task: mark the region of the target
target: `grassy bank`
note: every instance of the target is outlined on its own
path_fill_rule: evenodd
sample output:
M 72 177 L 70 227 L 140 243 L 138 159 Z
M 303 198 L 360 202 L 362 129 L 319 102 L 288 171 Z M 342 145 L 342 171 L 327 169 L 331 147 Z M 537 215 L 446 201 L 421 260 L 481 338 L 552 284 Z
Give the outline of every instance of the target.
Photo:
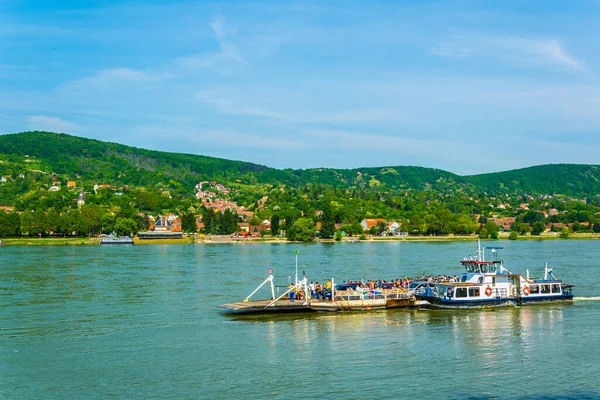
M 99 244 L 99 238 L 8 238 L 1 240 L 2 245 L 8 245 L 6 246 L 17 245 L 90 245 Z

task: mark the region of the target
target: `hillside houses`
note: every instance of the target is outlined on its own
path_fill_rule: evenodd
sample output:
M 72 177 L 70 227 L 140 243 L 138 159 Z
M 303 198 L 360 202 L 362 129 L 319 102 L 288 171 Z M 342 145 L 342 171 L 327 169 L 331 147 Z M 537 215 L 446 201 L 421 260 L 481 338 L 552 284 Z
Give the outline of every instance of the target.
M 375 226 L 380 222 L 384 224 L 388 223 L 387 222 L 384 218 L 365 218 L 367 219 L 363 219 L 360 223 L 364 230 L 368 231 L 370 229 Z

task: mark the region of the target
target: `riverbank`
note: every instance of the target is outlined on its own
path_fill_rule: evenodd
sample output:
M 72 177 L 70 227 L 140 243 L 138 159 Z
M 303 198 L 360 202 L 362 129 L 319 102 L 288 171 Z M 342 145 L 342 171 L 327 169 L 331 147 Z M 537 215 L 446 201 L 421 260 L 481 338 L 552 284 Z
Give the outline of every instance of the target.
M 478 235 L 459 235 L 429 236 L 389 236 L 385 237 L 375 236 L 367 236 L 362 240 L 358 236 L 350 237 L 345 237 L 339 242 L 346 243 L 369 242 L 388 242 L 392 241 L 409 242 L 446 242 L 469 241 L 475 241 L 479 238 Z M 286 239 L 281 237 L 245 238 L 239 238 L 227 236 L 211 235 L 199 235 L 195 240 L 196 243 L 212 243 L 216 244 L 223 243 L 297 243 L 299 242 L 291 242 Z M 600 239 L 600 234 L 588 233 L 572 234 L 567 238 L 561 238 L 558 233 L 550 232 L 537 235 L 530 235 L 518 236 L 517 240 L 587 240 Z M 500 233 L 498 239 L 483 239 L 481 240 L 492 242 L 496 240 L 509 240 L 509 233 Z M 340 243 L 332 239 L 326 239 L 316 238 L 314 242 L 329 243 Z
M 18 245 L 16 246 L 36 245 L 34 246 L 43 245 L 57 246 L 66 245 L 96 245 L 100 243 L 100 238 L 68 238 L 58 237 L 56 238 L 11 238 L 1 239 L 1 245 L 13 246 Z
M 275 244 L 296 243 L 281 237 L 236 238 L 236 237 L 213 235 L 197 235 L 176 239 L 141 240 L 135 237 L 133 242 L 137 245 L 160 244 L 215 244 L 238 243 L 266 243 Z M 388 242 L 392 241 L 409 242 L 443 242 L 474 241 L 478 239 L 478 235 L 449 235 L 447 236 L 391 236 L 387 237 L 367 236 L 364 240 L 357 237 L 343 237 L 341 243 L 375 242 Z M 91 245 L 100 245 L 100 238 L 13 238 L 1 239 L 0 245 L 15 246 L 34 246 Z M 593 240 L 600 239 L 600 234 L 590 233 L 571 234 L 567 239 L 560 238 L 559 234 L 550 232 L 539 235 L 531 235 L 519 236 L 517 240 Z M 328 243 L 339 243 L 334 240 L 317 238 L 315 242 Z M 508 234 L 500 234 L 498 240 L 508 240 Z M 485 241 L 493 242 L 497 239 L 485 239 Z

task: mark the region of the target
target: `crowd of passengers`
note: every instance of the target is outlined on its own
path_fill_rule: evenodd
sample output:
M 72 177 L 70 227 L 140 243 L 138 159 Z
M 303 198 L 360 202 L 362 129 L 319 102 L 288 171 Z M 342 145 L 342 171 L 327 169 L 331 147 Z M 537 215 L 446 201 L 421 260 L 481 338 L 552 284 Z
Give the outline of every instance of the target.
M 408 288 L 411 282 L 434 282 L 438 283 L 451 282 L 459 282 L 459 278 L 455 275 L 454 276 L 440 275 L 431 275 L 427 276 L 421 276 L 413 278 L 406 278 L 402 279 L 398 278 L 390 281 L 380 280 L 368 280 L 365 284 L 361 281 L 343 281 L 342 287 L 345 287 L 347 292 L 354 292 L 356 287 L 358 291 L 365 292 L 373 292 L 383 290 L 396 290 Z M 308 286 L 310 293 L 310 297 L 316 299 L 331 299 L 331 280 L 327 280 L 325 284 L 320 284 L 319 281 L 311 282 Z M 302 299 L 304 295 L 301 288 L 298 288 L 290 292 L 290 300 Z

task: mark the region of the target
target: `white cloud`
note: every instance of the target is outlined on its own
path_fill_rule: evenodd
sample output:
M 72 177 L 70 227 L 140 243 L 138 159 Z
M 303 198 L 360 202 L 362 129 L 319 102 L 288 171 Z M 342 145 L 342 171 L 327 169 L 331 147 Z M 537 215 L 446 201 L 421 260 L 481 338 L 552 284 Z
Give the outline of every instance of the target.
M 487 36 L 457 36 L 450 38 L 431 48 L 430 52 L 438 56 L 451 57 L 473 57 L 478 56 L 504 60 L 512 63 L 530 67 L 545 68 L 554 68 L 559 67 L 582 71 L 586 69 L 583 63 L 573 56 L 569 55 L 558 40 L 550 38 L 531 38 L 511 36 Z
M 160 72 L 154 73 L 135 70 L 127 68 L 113 68 L 101 70 L 94 75 L 74 80 L 58 86 L 56 90 L 87 90 L 95 88 L 103 90 L 115 86 L 121 85 L 128 82 L 152 82 L 161 81 L 173 78 L 173 74 Z
M 228 24 L 225 19 L 221 16 L 215 16 L 209 24 L 215 33 L 219 42 L 223 41 L 227 36 L 236 33 L 236 28 Z
M 391 136 L 374 133 L 364 133 L 339 130 L 324 130 L 320 129 L 309 132 L 320 140 L 319 147 L 327 147 L 349 149 L 358 149 L 370 151 L 394 152 L 403 153 L 426 152 L 430 154 L 438 149 L 446 151 L 451 144 L 443 141 L 417 139 L 399 136 Z
M 236 45 L 231 41 L 226 39 L 230 36 L 236 33 L 236 29 L 227 23 L 223 17 L 217 16 L 209 24 L 216 36 L 216 39 L 221 50 L 219 52 L 207 53 L 201 53 L 187 57 L 183 57 L 178 59 L 179 64 L 184 67 L 189 68 L 221 67 L 225 65 L 228 67 L 237 66 L 242 66 L 245 62 Z M 222 72 L 227 72 L 227 69 Z
M 32 130 L 59 132 L 68 133 L 76 131 L 81 127 L 75 123 L 73 123 L 60 118 L 56 117 L 41 115 L 31 115 L 26 117 L 29 129 Z
M 219 111 L 227 114 L 244 116 L 261 117 L 293 123 L 346 123 L 387 120 L 394 119 L 403 114 L 402 110 L 396 107 L 372 108 L 368 108 L 338 111 L 334 111 L 325 113 L 319 112 L 292 112 L 274 111 L 264 106 L 256 106 L 243 103 L 237 100 L 237 98 L 247 98 L 252 96 L 243 96 L 227 93 L 223 90 L 217 89 L 203 90 L 196 94 L 197 97 L 206 103 L 214 107 Z

